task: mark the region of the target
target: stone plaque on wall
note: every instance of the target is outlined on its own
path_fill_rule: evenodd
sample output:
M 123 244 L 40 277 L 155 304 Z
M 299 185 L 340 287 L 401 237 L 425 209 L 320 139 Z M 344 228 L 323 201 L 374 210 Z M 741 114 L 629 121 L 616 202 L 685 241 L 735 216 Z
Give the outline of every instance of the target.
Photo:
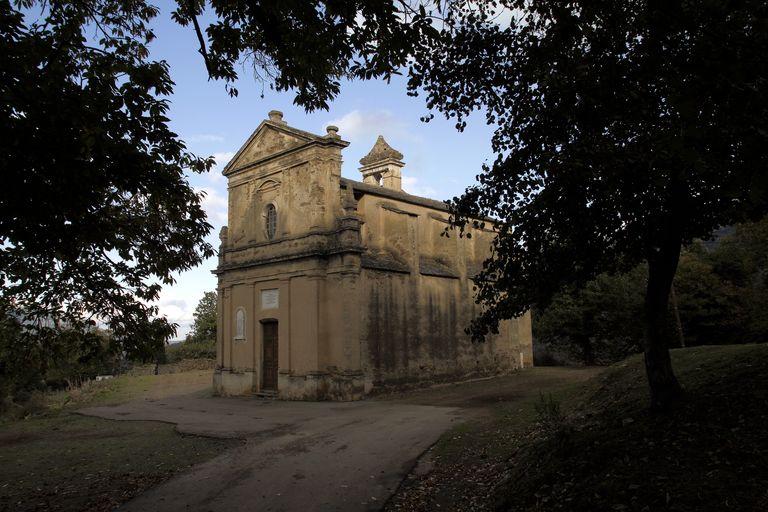
M 273 309 L 277 309 L 279 306 L 279 289 L 269 289 L 261 291 L 261 310 Z

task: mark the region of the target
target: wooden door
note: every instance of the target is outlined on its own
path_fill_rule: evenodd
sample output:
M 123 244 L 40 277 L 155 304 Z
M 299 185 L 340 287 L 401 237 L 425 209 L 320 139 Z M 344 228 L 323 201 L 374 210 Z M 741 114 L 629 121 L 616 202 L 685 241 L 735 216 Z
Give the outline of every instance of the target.
M 263 381 L 262 388 L 266 390 L 277 390 L 278 362 L 278 322 L 273 321 L 262 323 L 263 334 L 262 338 L 263 342 L 263 358 L 262 369 Z

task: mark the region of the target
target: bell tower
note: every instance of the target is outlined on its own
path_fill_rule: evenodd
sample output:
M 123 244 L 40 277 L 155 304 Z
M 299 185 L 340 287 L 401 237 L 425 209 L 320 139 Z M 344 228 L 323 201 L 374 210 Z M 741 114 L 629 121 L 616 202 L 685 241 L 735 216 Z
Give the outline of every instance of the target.
M 403 155 L 391 147 L 385 140 L 383 136 L 379 135 L 376 142 L 370 152 L 360 160 L 361 167 L 359 169 L 363 176 L 363 182 L 367 184 L 378 185 L 389 189 L 402 190 L 402 183 L 401 170 L 404 166 Z

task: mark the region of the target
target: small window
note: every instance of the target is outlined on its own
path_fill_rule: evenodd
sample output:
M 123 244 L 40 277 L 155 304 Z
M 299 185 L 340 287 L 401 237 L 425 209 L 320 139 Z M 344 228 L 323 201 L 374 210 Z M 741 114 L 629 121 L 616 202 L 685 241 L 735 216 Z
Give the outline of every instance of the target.
M 244 340 L 245 338 L 246 320 L 245 315 L 245 311 L 242 307 L 237 309 L 235 317 L 235 340 Z
M 275 206 L 272 204 L 268 204 L 266 208 L 266 230 L 268 239 L 272 240 L 275 236 L 277 229 L 277 214 Z

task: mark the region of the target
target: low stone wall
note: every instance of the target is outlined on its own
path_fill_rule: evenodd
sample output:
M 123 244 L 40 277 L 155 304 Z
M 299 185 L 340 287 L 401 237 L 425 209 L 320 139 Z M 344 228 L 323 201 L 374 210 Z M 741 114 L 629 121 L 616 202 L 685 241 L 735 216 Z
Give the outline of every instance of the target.
M 173 363 L 158 365 L 158 374 L 171 374 L 197 370 L 211 370 L 215 368 L 216 364 L 216 359 L 186 359 Z M 140 365 L 135 365 L 124 374 L 135 376 L 154 375 L 156 364 L 142 364 Z

